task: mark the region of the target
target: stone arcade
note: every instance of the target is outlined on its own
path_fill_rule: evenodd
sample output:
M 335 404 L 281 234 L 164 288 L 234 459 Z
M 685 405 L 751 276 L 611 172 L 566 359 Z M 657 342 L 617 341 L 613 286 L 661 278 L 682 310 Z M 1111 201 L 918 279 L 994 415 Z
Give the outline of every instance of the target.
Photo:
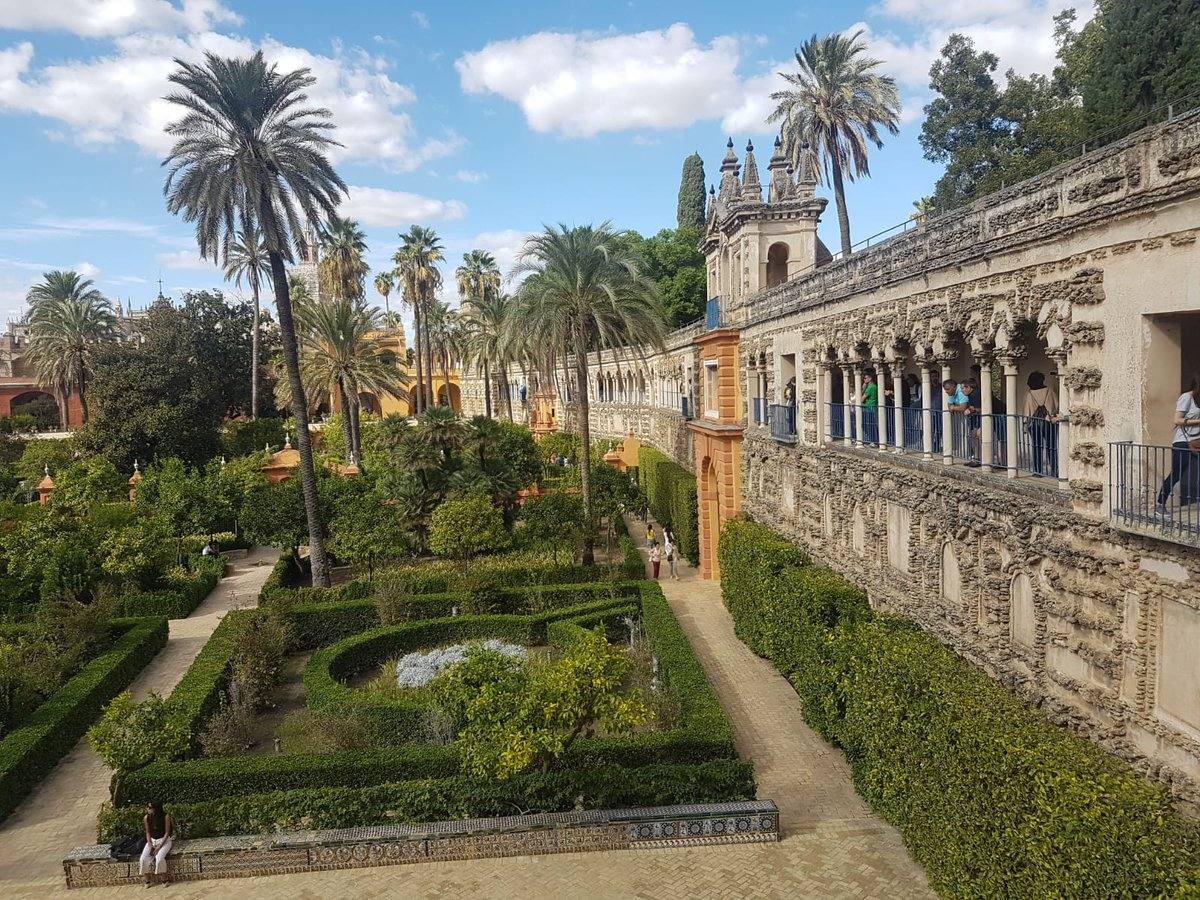
M 1200 364 L 1200 112 L 1129 137 L 957 211 L 922 223 L 847 260 L 832 260 L 815 237 L 824 202 L 814 198 L 811 162 L 796 179 L 776 151 L 765 204 L 751 151 L 741 173 L 730 143 L 704 237 L 710 295 L 707 321 L 671 334 L 665 352 L 633 361 L 602 354 L 593 361 L 592 428 L 595 435 L 621 437 L 632 432 L 698 473 L 703 575 L 712 577 L 720 522 L 743 511 L 768 524 L 866 589 L 874 606 L 903 613 L 998 679 L 1194 804 L 1200 803 L 1200 528 L 1200 513 L 1173 498 L 1157 509 L 1156 492 L 1169 465 L 1174 402 Z M 947 378 L 977 381 L 972 417 L 942 404 L 938 384 Z M 868 373 L 880 382 L 878 408 L 860 402 Z M 557 417 L 569 429 L 577 405 L 567 402 Z

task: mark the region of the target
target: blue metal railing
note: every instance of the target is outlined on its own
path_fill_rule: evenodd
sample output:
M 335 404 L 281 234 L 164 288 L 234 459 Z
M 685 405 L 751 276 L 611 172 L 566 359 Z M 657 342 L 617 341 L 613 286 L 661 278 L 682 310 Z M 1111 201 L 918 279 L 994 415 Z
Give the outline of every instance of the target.
M 769 408 L 769 414 L 771 434 L 774 439 L 785 441 L 794 441 L 796 437 L 796 408 L 792 405 L 785 405 L 771 404 Z
M 680 398 L 680 404 L 681 412 L 685 420 L 692 418 L 689 401 L 688 397 L 684 396 Z
M 906 407 L 902 409 L 903 429 L 903 447 L 906 452 L 923 452 L 923 425 L 922 410 L 918 408 Z
M 847 408 L 845 404 L 832 403 L 828 405 L 830 410 L 829 426 L 831 439 L 838 440 L 843 440 L 847 434 L 846 427 Z
M 751 413 L 753 423 L 757 425 L 766 425 L 768 422 L 768 403 L 766 398 L 758 397 L 751 399 Z
M 711 330 L 716 329 L 721 327 L 720 297 L 713 297 L 708 299 L 706 307 L 706 329 Z

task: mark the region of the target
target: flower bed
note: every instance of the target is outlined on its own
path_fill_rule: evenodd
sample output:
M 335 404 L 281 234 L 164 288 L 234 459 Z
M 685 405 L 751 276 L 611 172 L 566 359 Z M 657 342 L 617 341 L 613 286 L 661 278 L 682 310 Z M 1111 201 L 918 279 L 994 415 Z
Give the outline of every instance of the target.
M 524 658 L 528 655 L 525 648 L 493 639 L 480 642 L 462 643 L 423 652 L 419 651 L 406 654 L 397 661 L 395 668 L 397 687 L 413 689 L 426 686 L 445 669 L 464 660 L 471 650 L 489 651 L 516 658 Z

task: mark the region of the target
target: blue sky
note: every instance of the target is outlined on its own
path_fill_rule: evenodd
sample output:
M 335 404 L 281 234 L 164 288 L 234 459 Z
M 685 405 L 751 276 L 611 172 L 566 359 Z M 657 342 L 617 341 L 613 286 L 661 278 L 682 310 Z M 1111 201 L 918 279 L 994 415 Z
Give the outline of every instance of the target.
M 140 307 L 153 299 L 161 275 L 166 293 L 221 285 L 218 272 L 198 258 L 188 227 L 165 212 L 159 163 L 169 142 L 161 129 L 173 114 L 161 100 L 172 58 L 212 50 L 233 56 L 260 47 L 282 67 L 310 66 L 317 78 L 313 98 L 332 109 L 343 145 L 337 167 L 352 189 L 344 210 L 364 223 L 373 266 L 387 263 L 399 232 L 415 221 L 438 229 L 454 262 L 471 247 L 490 249 L 508 266 L 526 233 L 546 222 L 576 223 L 605 220 L 646 233 L 673 226 L 682 157 L 699 150 L 713 182 L 729 134 L 740 152 L 753 137 L 764 168 L 772 132 L 763 122 L 776 75 L 796 44 L 810 34 L 863 28 L 874 53 L 901 85 L 905 125 L 872 160 L 872 177 L 851 186 L 849 200 L 855 241 L 902 221 L 940 173 L 921 157 L 917 141 L 929 65 L 948 33 L 962 31 L 1001 57 L 1001 70 L 1046 71 L 1053 64 L 1052 15 L 1080 0 L 905 0 L 736 6 L 706 2 L 448 2 L 409 5 L 381 0 L 74 0 L 0 0 L 0 275 L 0 319 L 19 316 L 26 290 L 48 268 L 76 268 L 92 276 L 105 294 Z M 821 227 L 827 244 L 837 246 L 833 209 Z

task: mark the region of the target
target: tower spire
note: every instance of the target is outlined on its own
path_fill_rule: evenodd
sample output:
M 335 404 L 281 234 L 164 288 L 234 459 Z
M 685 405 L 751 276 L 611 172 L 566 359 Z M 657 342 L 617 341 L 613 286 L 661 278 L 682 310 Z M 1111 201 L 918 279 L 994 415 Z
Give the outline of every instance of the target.
M 746 147 L 746 154 L 743 164 L 743 172 L 741 186 L 741 199 L 746 202 L 761 203 L 761 185 L 758 168 L 754 153 L 752 141 L 748 140 Z
M 722 204 L 730 204 L 740 199 L 741 189 L 738 177 L 739 168 L 738 159 L 733 148 L 732 136 L 727 143 L 727 149 L 721 165 L 722 174 L 719 191 L 718 198 Z

